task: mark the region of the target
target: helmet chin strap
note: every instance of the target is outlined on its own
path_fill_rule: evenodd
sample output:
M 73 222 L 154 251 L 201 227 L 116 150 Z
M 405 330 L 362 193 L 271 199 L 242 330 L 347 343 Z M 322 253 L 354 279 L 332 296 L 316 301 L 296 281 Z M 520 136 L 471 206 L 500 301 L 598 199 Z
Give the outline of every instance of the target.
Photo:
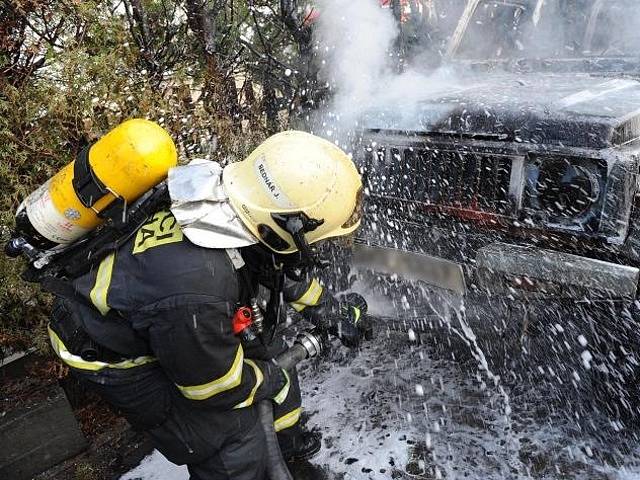
M 296 246 L 302 257 L 303 263 L 310 267 L 313 266 L 324 268 L 330 263 L 319 258 L 316 248 L 310 246 L 305 237 L 305 233 L 313 231 L 324 223 L 324 219 L 315 219 L 308 217 L 304 212 L 284 213 L 272 213 L 271 216 L 278 226 L 289 233 L 293 239 Z

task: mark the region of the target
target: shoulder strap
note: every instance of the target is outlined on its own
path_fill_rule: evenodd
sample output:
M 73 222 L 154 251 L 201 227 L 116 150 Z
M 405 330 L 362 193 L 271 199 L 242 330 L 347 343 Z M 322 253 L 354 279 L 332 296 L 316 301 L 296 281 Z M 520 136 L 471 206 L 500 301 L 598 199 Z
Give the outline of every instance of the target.
M 76 301 L 85 304 L 87 304 L 93 307 L 88 300 L 78 293 L 76 288 L 73 286 L 72 282 L 51 276 L 47 276 L 42 279 L 41 284 L 43 289 L 60 297 Z
M 245 263 L 243 258 L 238 249 L 234 248 L 230 248 L 225 250 L 232 263 L 236 271 L 237 271 L 244 267 Z
M 239 279 L 240 291 L 240 305 L 247 306 L 251 305 L 252 299 L 256 297 L 257 292 L 253 281 L 250 274 L 249 269 L 244 260 L 239 250 L 234 248 L 232 249 L 226 249 L 226 252 L 231 261 Z

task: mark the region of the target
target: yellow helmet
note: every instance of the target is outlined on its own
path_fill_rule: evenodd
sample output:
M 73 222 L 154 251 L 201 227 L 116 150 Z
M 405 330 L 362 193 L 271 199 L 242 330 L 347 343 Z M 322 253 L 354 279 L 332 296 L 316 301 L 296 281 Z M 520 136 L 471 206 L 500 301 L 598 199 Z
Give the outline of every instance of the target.
M 224 185 L 231 204 L 245 225 L 259 240 L 277 253 L 309 252 L 308 245 L 326 238 L 350 234 L 360 226 L 362 185 L 361 178 L 352 160 L 338 147 L 325 139 L 300 131 L 287 131 L 272 136 L 256 148 L 245 160 L 226 166 L 223 173 Z

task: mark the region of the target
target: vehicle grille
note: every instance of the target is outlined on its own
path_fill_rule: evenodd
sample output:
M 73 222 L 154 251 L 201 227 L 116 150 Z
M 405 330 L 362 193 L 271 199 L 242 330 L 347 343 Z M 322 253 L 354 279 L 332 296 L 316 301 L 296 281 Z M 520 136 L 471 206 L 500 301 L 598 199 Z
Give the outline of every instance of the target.
M 374 149 L 368 148 L 365 153 L 370 194 L 374 196 L 390 197 L 436 205 L 506 215 L 511 212 L 511 203 L 509 199 L 509 189 L 512 165 L 512 160 L 508 157 L 469 152 L 461 152 L 431 149 L 378 147 Z

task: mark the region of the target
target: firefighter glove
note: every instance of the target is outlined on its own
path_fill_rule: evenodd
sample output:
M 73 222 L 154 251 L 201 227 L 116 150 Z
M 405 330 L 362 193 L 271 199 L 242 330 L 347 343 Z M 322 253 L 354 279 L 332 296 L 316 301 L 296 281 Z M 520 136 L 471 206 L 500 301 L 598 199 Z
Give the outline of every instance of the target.
M 356 293 L 350 293 L 344 296 L 340 304 L 340 316 L 329 331 L 340 339 L 344 346 L 351 348 L 357 347 L 364 338 L 369 338 L 364 319 L 368 307 L 365 299 L 360 295 Z
M 263 389 L 264 387 L 265 397 L 273 399 L 276 403 L 281 404 L 287 397 L 290 385 L 289 377 L 285 370 L 274 363 L 265 361 L 263 370 L 264 378 Z

